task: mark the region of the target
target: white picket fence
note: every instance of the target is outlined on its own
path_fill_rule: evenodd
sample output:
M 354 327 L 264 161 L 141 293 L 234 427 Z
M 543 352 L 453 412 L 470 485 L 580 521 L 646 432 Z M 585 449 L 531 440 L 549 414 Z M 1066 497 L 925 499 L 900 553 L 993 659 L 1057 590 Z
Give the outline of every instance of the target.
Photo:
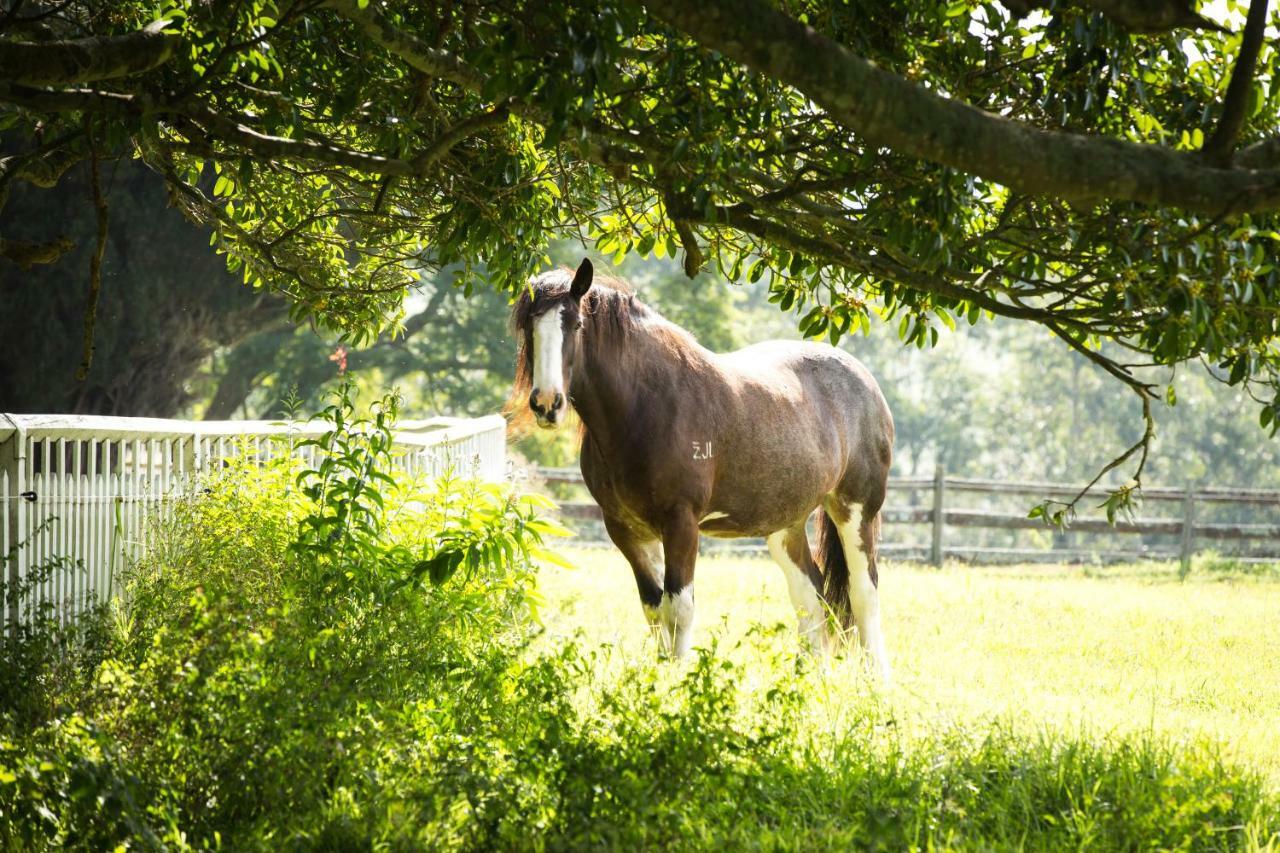
M 244 454 L 263 461 L 292 452 L 314 465 L 316 448 L 293 448 L 295 441 L 321 435 L 328 427 L 322 422 L 288 424 L 262 421 L 195 422 L 163 419 L 58 415 L 0 415 L 0 551 L 11 590 L 27 576 L 30 570 L 60 556 L 83 564 L 83 571 L 56 572 L 26 603 L 31 609 L 50 601 L 61 618 L 71 619 L 89 598 L 109 599 L 120 570 L 147 548 L 154 521 L 162 518 L 199 472 L 216 469 L 228 457 Z M 497 482 L 506 476 L 505 419 L 497 415 L 474 419 L 440 418 L 398 423 L 396 464 L 409 473 L 436 477 L 448 472 Z M 24 616 L 10 605 L 7 623 Z

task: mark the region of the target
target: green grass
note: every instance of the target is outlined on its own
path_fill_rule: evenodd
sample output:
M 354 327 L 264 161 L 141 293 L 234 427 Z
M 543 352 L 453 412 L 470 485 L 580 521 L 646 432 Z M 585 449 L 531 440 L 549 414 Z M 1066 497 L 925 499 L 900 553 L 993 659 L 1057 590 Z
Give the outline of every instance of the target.
M 1280 578 L 1275 572 L 1227 575 L 1196 572 L 1180 583 L 1175 566 L 1146 565 L 1101 569 L 1035 567 L 981 568 L 953 565 L 942 570 L 890 562 L 882 568 L 880 607 L 894 671 L 893 687 L 880 691 L 866 679 L 855 659 L 840 660 L 805 682 L 811 691 L 807 721 L 817 739 L 833 742 L 867 714 L 892 723 L 895 749 L 957 730 L 974 739 L 999 730 L 1026 744 L 1063 737 L 1104 745 L 1147 743 L 1182 754 L 1209 753 L 1262 776 L 1272 791 L 1280 789 Z M 794 621 L 781 571 L 766 559 L 718 557 L 699 561 L 696 584 L 697 645 L 716 644 L 716 653 L 743 665 L 743 671 L 763 685 L 794 658 Z M 575 570 L 547 567 L 539 574 L 549 646 L 578 634 L 588 648 L 598 647 L 596 679 L 604 680 L 652 657 L 630 570 L 616 551 L 568 550 Z

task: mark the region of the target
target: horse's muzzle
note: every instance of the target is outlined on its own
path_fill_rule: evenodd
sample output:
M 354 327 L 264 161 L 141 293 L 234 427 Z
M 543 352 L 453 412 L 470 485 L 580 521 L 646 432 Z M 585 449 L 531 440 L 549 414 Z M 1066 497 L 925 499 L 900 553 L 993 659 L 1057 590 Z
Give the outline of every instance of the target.
M 557 392 L 552 395 L 535 388 L 532 392 L 529 399 L 529 405 L 539 426 L 547 429 L 554 428 L 560 420 L 565 408 L 565 399 L 563 393 Z

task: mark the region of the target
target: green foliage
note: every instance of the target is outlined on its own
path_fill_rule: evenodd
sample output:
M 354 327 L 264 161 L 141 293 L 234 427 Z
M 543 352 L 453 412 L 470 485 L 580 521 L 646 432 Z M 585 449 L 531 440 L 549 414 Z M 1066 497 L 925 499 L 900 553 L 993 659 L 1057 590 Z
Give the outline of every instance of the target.
M 323 829 L 334 774 L 362 774 L 362 751 L 376 737 L 407 738 L 410 721 L 393 719 L 406 704 L 439 702 L 451 715 L 485 714 L 485 702 L 469 691 L 486 690 L 501 699 L 499 680 L 512 668 L 526 641 L 537 598 L 531 588 L 531 558 L 545 555 L 538 542 L 561 529 L 532 515 L 541 498 L 513 496 L 501 489 L 446 478 L 435 486 L 386 475 L 394 402 L 385 399 L 370 417 L 358 416 L 346 387 L 329 411 L 331 430 L 317 442 L 318 465 L 300 474 L 287 458 L 262 466 L 249 457 L 210 478 L 197 498 L 182 504 L 151 554 L 130 572 L 128 605 L 113 640 L 88 644 L 100 661 L 77 683 L 56 682 L 52 700 L 19 703 L 16 692 L 3 717 L 0 783 L 0 807 L 12 832 L 2 843 L 111 845 L 124 839 L 183 847 L 213 845 L 220 835 L 267 847 L 279 814 L 297 810 L 297 841 Z M 413 560 L 459 546 L 467 544 L 466 572 L 431 585 L 413 574 Z M 59 664 L 49 653 L 30 665 L 32 643 L 5 645 L 5 684 L 36 671 L 50 681 Z M 32 636 L 58 637 L 55 622 L 32 624 Z
M 52 588 L 54 578 L 85 571 L 82 565 L 64 557 L 51 557 L 32 567 L 16 584 L 10 582 L 8 572 L 0 573 L 0 605 L 7 623 L 0 642 L 4 665 L 0 669 L 0 716 L 30 726 L 59 715 L 67 699 L 83 688 L 107 647 L 107 610 L 87 597 L 70 599 L 71 605 L 84 609 L 83 617 L 65 623 L 45 591 Z M 43 535 L 48 527 L 57 523 L 57 519 L 51 519 L 36 527 L 33 538 Z M 20 613 L 22 618 L 15 623 L 8 623 L 9 613 Z M 17 543 L 15 552 L 27 547 L 25 543 Z M 14 555 L 9 553 L 5 560 L 6 565 Z
M 297 442 L 297 449 L 315 448 L 319 457 L 316 465 L 297 474 L 296 483 L 311 508 L 299 522 L 299 532 L 291 547 L 301 563 L 320 570 L 314 582 L 326 594 L 335 594 L 351 583 L 357 590 L 369 580 L 356 574 L 358 570 L 375 568 L 384 556 L 382 521 L 387 506 L 381 490 L 396 485 L 389 471 L 394 439 L 392 429 L 400 402 L 393 394 L 375 404 L 371 421 L 356 419 L 351 385 L 344 381 L 335 394 L 336 399 L 321 415 L 333 426 L 319 438 Z

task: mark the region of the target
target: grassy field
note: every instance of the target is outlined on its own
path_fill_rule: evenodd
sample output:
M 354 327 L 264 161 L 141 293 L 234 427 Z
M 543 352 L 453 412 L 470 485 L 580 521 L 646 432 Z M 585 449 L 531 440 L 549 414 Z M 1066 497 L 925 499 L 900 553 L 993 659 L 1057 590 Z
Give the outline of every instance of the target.
M 1280 785 L 1280 573 L 1197 572 L 1180 582 L 1175 567 L 1154 565 L 1098 569 L 1036 567 L 978 568 L 957 565 L 941 570 L 889 562 L 881 571 L 881 608 L 895 676 L 891 689 L 875 690 L 854 660 L 836 661 L 822 676 L 809 679 L 814 693 L 809 714 L 816 733 L 839 736 L 852 719 L 865 720 L 870 706 L 878 720 L 891 722 L 901 740 L 952 729 L 976 737 L 998 728 L 1029 740 L 1064 735 L 1099 742 L 1154 739 L 1176 751 L 1206 749 L 1262 775 L 1274 791 Z M 792 661 L 794 620 L 781 571 L 765 559 L 720 557 L 701 559 L 697 572 L 697 645 L 717 644 L 717 653 L 743 663 L 764 682 L 769 669 Z M 540 577 L 549 644 L 576 635 L 597 650 L 597 677 L 652 657 L 629 568 L 614 550 L 566 550 L 576 569 L 545 568 Z

